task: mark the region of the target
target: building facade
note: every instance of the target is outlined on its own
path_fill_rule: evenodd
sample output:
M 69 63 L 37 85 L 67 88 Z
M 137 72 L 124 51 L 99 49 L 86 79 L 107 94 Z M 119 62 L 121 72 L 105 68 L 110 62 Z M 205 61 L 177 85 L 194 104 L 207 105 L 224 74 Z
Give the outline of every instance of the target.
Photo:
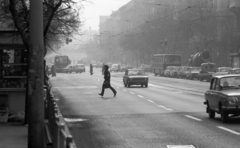
M 212 56 L 212 61 L 219 66 L 231 66 L 233 57 L 230 54 L 238 52 L 240 48 L 239 43 L 240 22 L 239 15 L 239 0 L 132 0 L 118 10 L 112 13 L 107 20 L 103 23 L 101 25 L 110 36 L 107 38 L 103 37 L 101 43 L 106 45 L 114 50 L 121 49 L 124 53 L 128 53 L 129 59 L 143 63 L 149 63 L 151 56 L 156 53 L 172 53 L 181 54 L 183 58 L 183 65 L 185 65 L 190 56 L 198 52 L 205 50 L 209 51 Z M 238 58 L 234 57 L 235 62 Z

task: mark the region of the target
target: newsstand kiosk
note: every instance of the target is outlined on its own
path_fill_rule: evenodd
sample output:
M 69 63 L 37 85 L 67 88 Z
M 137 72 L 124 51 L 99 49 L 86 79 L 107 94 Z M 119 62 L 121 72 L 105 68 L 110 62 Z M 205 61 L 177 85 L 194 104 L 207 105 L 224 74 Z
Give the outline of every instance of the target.
M 24 45 L 22 44 L 1 44 L 0 42 L 0 122 L 7 122 L 8 116 L 10 114 L 15 114 L 24 113 L 25 111 L 26 94 L 27 80 L 27 51 Z

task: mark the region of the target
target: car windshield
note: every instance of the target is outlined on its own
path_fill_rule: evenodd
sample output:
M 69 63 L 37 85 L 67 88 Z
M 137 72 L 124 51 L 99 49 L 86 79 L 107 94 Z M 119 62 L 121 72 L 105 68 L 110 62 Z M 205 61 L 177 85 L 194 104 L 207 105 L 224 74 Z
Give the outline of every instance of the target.
M 225 77 L 220 79 L 220 85 L 221 85 L 223 89 L 234 88 L 235 88 L 239 89 L 240 87 L 240 76 L 232 76 L 230 77 Z
M 128 75 L 145 75 L 145 72 L 142 70 L 129 70 L 128 73 Z

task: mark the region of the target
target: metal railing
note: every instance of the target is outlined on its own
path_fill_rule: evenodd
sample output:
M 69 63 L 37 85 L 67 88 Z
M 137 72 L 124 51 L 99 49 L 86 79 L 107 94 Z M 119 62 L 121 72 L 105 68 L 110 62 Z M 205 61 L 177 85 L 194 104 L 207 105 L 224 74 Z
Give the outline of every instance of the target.
M 70 133 L 66 131 L 66 126 L 64 122 L 59 118 L 61 118 L 59 114 L 59 109 L 57 105 L 56 101 L 51 91 L 51 88 L 47 88 L 47 93 L 45 101 L 45 120 L 48 125 L 49 129 L 48 129 L 51 136 L 52 140 L 47 140 L 53 142 L 46 147 L 50 148 L 48 147 L 57 148 L 74 148 L 74 144 L 72 135 L 68 134 Z

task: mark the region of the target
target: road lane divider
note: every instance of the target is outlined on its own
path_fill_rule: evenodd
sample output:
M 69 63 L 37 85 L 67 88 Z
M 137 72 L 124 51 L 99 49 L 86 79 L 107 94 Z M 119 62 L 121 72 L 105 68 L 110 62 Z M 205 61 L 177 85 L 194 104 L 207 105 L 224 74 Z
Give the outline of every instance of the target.
M 140 95 L 136 95 L 139 96 L 137 97 L 144 98 L 144 97 Z
M 173 111 L 173 109 L 165 107 L 166 106 L 158 105 L 158 107 L 160 107 L 164 109 L 169 111 Z
M 184 115 L 188 118 L 190 118 L 197 121 L 202 121 L 202 120 L 195 117 L 188 115 Z
M 134 92 L 130 92 L 132 94 L 136 94 Z
M 155 103 L 151 100 L 146 100 L 152 103 Z
M 240 133 L 235 131 L 221 126 L 217 126 L 218 128 L 229 132 L 236 135 L 240 135 Z
M 128 91 L 124 89 L 123 89 L 123 91 Z

